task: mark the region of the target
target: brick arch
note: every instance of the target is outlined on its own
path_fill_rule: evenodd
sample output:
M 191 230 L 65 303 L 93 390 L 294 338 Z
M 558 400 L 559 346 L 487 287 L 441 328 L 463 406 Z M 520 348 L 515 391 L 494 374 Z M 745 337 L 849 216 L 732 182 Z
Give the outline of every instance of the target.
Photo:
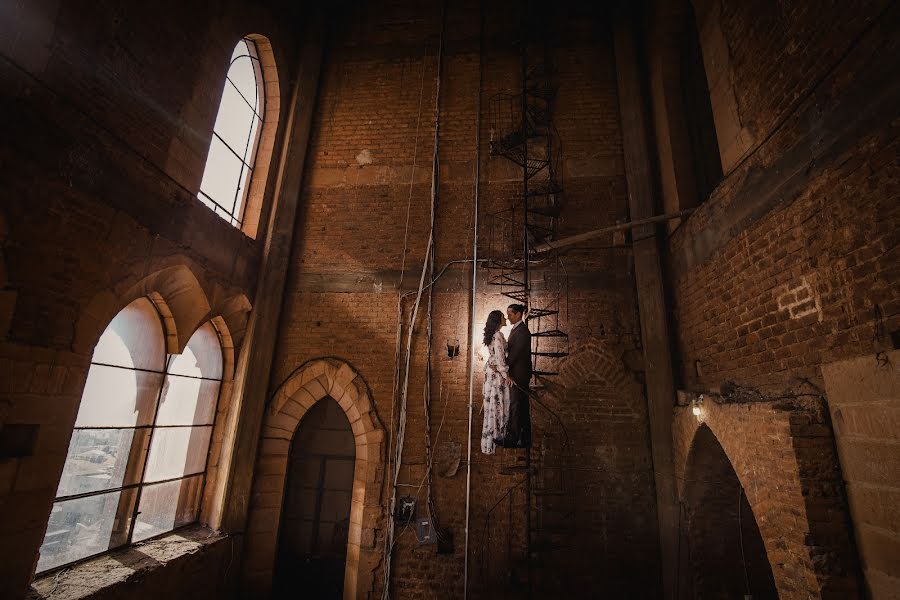
M 800 469 L 791 442 L 791 420 L 789 414 L 768 403 L 748 405 L 732 404 L 718 404 L 708 395 L 703 403 L 700 417 L 694 417 L 689 406 L 676 406 L 673 427 L 674 463 L 679 499 L 685 501 L 686 481 L 693 476 L 689 471 L 692 453 L 702 451 L 696 444 L 701 428 L 707 427 L 721 446 L 742 487 L 759 529 L 779 596 L 783 598 L 817 598 L 821 596 L 810 551 L 815 549 L 806 546 L 810 531 L 801 482 Z
M 347 361 L 331 358 L 322 358 L 306 362 L 279 387 L 266 410 L 252 489 L 244 554 L 245 558 L 243 579 L 244 591 L 250 597 L 265 597 L 271 589 L 276 554 L 291 442 L 302 418 L 313 405 L 323 398 L 331 397 L 341 406 L 351 426 L 355 440 L 356 455 L 344 585 L 344 598 L 365 597 L 375 584 L 377 563 L 374 559 L 374 543 L 381 511 L 381 485 L 384 479 L 384 432 L 367 385 L 357 371 Z
M 582 343 L 574 345 L 570 350 L 570 355 L 560 365 L 558 382 L 565 388 L 573 388 L 580 382 L 593 377 L 603 380 L 618 390 L 631 403 L 636 403 L 635 408 L 642 408 L 643 394 L 641 386 L 626 369 L 622 360 L 610 349 L 604 344 L 593 338 Z
M 679 589 L 680 597 L 718 596 L 739 597 L 745 593 L 745 577 L 754 596 L 769 598 L 777 596 L 771 565 L 749 495 L 740 491 L 744 486 L 720 442 L 708 425 L 701 424 L 697 428 L 687 458 L 681 496 L 684 510 L 681 521 L 682 546 L 692 549 L 681 558 L 680 570 L 693 575 L 690 584 Z

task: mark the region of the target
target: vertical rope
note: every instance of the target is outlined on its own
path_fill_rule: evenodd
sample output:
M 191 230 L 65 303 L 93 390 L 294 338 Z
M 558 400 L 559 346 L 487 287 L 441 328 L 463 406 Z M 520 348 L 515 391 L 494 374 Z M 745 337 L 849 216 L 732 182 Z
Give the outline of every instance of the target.
M 392 390 L 392 400 L 390 424 L 387 472 L 391 472 L 393 463 L 394 443 L 395 413 L 397 409 L 399 395 L 401 372 L 401 359 L 403 312 L 403 287 L 408 239 L 409 227 L 415 172 L 417 164 L 418 148 L 427 60 L 427 41 L 423 53 L 420 87 L 420 95 L 418 103 L 416 131 L 414 141 L 414 152 L 409 185 L 403 250 L 401 258 L 401 273 L 398 285 L 397 312 L 397 324 L 395 344 L 395 365 Z M 393 525 L 395 505 L 393 500 L 385 505 L 385 516 L 388 529 L 392 531 Z M 385 535 L 384 552 L 386 558 L 386 566 L 389 562 L 392 536 Z
M 432 167 L 431 223 L 427 245 L 415 300 L 409 322 L 406 341 L 406 350 L 403 371 L 403 382 L 399 390 L 399 412 L 397 430 L 397 443 L 394 455 L 392 486 L 385 545 L 384 570 L 384 577 L 382 595 L 383 600 L 389 600 L 392 553 L 395 543 L 395 522 L 394 515 L 396 508 L 398 483 L 405 439 L 412 340 L 414 329 L 425 288 L 426 275 L 430 274 L 434 278 L 434 217 L 438 180 L 437 144 L 439 135 L 441 70 L 446 2 L 445 0 L 441 16 L 441 34 L 438 55 L 435 138 Z M 430 299 L 431 281 L 428 286 Z M 428 340 L 430 354 L 430 330 Z M 400 307 L 402 316 L 402 299 Z
M 432 284 L 428 286 L 426 331 L 426 369 L 425 388 L 423 397 L 426 463 L 426 500 L 436 538 L 441 541 L 442 537 L 440 524 L 433 498 L 432 456 L 430 415 L 431 405 L 432 356 L 433 334 L 433 295 L 435 276 L 435 253 L 433 243 L 428 259 L 429 278 Z M 446 22 L 446 0 L 442 4 L 441 21 L 441 29 L 439 41 L 435 109 L 436 120 L 433 145 L 430 226 L 433 237 L 435 230 L 436 211 L 439 194 L 440 165 L 439 161 L 440 139 L 441 87 L 443 44 Z
M 474 385 L 475 345 L 475 325 L 477 290 L 478 240 L 478 220 L 479 206 L 481 147 L 481 126 L 483 71 L 485 13 L 483 0 L 479 3 L 480 13 L 479 50 L 479 77 L 476 116 L 475 139 L 475 162 L 473 211 L 474 215 L 473 240 L 472 278 L 469 336 L 468 343 L 470 349 L 469 364 L 468 432 L 467 439 L 466 486 L 464 568 L 464 582 L 463 599 L 467 600 L 468 586 L 469 532 L 471 501 L 471 470 Z

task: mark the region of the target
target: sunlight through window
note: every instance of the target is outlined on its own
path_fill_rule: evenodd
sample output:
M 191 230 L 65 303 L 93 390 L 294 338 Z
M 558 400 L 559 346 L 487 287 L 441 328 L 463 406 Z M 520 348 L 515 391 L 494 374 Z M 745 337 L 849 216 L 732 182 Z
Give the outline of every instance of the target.
M 164 332 L 159 314 L 150 299 L 140 298 L 123 309 L 110 323 L 95 348 L 60 483 L 41 550 L 38 573 L 107 551 L 113 548 L 168 532 L 197 519 L 223 370 L 222 352 L 218 333 L 209 321 L 195 331 L 183 353 L 166 357 Z
M 256 45 L 252 40 L 245 38 L 238 43 L 233 52 L 216 121 L 198 198 L 220 216 L 239 228 L 242 224 L 248 188 L 251 180 L 263 122 L 265 93 L 261 68 Z

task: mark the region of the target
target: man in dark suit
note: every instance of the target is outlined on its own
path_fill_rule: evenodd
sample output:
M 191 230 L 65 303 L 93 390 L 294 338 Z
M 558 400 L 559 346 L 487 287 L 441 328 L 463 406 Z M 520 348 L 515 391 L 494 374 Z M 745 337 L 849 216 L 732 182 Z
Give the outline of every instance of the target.
M 503 446 L 510 448 L 527 448 L 531 446 L 531 431 L 529 393 L 531 376 L 532 378 L 531 334 L 524 320 L 525 307 L 520 304 L 510 304 L 507 310 L 507 317 L 512 326 L 507 343 L 507 364 L 509 368 L 507 382 L 510 386 L 510 407 L 506 438 Z

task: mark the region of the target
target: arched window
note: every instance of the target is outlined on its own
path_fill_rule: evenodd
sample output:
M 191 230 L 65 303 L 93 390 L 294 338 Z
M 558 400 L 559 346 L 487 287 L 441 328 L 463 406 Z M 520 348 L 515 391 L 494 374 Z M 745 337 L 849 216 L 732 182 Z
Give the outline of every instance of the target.
M 217 116 L 198 198 L 222 217 L 238 227 L 242 226 L 247 203 L 246 199 L 254 168 L 264 121 L 266 96 L 261 64 L 257 45 L 253 39 L 245 38 L 239 42 L 233 51 Z
M 150 299 L 140 298 L 123 309 L 110 323 L 95 348 L 60 483 L 41 550 L 37 572 L 46 571 L 127 544 L 164 533 L 196 520 L 222 376 L 222 352 L 218 333 L 209 321 L 194 333 L 182 354 L 166 356 L 162 319 Z

